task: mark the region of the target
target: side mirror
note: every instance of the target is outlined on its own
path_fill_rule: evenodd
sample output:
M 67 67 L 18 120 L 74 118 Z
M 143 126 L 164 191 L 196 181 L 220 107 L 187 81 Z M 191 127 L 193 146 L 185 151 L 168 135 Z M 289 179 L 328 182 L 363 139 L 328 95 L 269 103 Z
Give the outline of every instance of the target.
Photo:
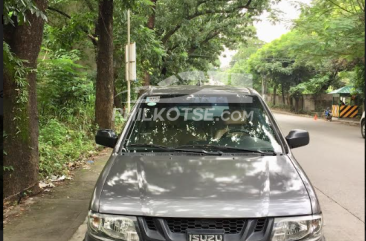
M 307 131 L 303 130 L 295 129 L 296 130 L 291 130 L 287 136 L 286 135 L 286 140 L 290 148 L 295 148 L 307 145 L 309 143 L 310 137 L 309 139 L 309 134 Z
M 98 130 L 96 135 L 95 138 L 96 143 L 103 146 L 108 147 L 114 148 L 118 139 L 118 137 L 114 131 L 109 129 L 106 129 L 102 130 Z

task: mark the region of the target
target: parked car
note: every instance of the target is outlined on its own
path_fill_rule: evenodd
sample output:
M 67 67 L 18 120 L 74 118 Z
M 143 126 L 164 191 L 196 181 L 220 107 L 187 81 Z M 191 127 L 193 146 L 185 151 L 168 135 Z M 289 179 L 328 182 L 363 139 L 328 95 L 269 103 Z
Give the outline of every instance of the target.
M 364 111 L 361 118 L 360 122 L 361 130 L 362 137 L 365 138 L 365 111 Z
M 152 88 L 141 96 L 132 111 L 122 132 L 119 136 L 112 130 L 99 130 L 96 135 L 97 144 L 114 148 L 109 160 L 97 181 L 90 205 L 88 216 L 88 229 L 85 236 L 86 241 L 106 240 L 145 241 L 279 241 L 299 240 L 304 241 L 324 241 L 322 212 L 315 192 L 308 178 L 293 155 L 291 149 L 307 145 L 309 141 L 309 133 L 304 130 L 293 130 L 284 138 L 270 110 L 257 92 L 249 88 L 240 89 L 222 86 L 183 86 L 164 88 Z

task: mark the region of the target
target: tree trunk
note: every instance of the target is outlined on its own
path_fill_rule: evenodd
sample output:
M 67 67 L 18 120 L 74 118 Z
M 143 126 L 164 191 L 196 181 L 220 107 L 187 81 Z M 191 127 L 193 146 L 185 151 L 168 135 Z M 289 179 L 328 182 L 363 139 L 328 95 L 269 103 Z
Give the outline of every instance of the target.
M 277 89 L 277 85 L 275 84 L 273 88 L 274 88 L 273 91 L 273 106 L 275 106 L 276 102 L 276 95 Z
M 295 96 L 295 113 L 298 113 L 299 107 L 299 97 L 297 96 Z
M 13 69 L 4 69 L 3 75 L 4 85 L 4 113 L 6 113 L 3 118 L 4 122 L 4 132 L 6 136 L 4 139 L 4 149 L 5 153 L 3 166 L 12 167 L 14 171 L 4 171 L 3 184 L 4 197 L 10 197 L 18 194 L 22 194 L 27 190 L 35 193 L 39 191 L 38 183 L 39 167 L 38 134 L 39 134 L 36 89 L 36 71 L 30 71 L 26 76 L 27 86 L 21 87 L 15 82 Z M 28 12 L 26 15 L 30 23 L 21 25 L 8 25 L 4 26 L 4 41 L 8 43 L 13 54 L 18 58 L 26 61 L 23 65 L 32 69 L 36 69 L 37 65 L 37 59 L 40 49 L 42 41 L 44 22 L 42 18 Z M 27 103 L 19 102 L 19 89 L 27 87 L 28 99 Z M 47 4 L 45 0 L 35 0 L 34 2 L 41 11 L 45 10 Z
M 285 92 L 284 87 L 285 86 L 281 85 L 282 99 L 283 105 L 286 105 L 285 100 Z
M 155 15 L 156 4 L 157 0 L 151 0 L 152 4 L 151 11 L 152 9 L 152 12 L 148 19 L 147 26 L 150 29 L 154 29 L 155 25 L 155 19 L 156 13 Z
M 116 87 L 114 87 L 114 106 L 117 108 L 124 108 L 124 104 L 122 98 L 122 94 L 118 93 Z
M 151 0 L 151 1 L 153 5 L 151 7 L 151 11 L 152 11 L 148 18 L 147 25 L 148 28 L 152 30 L 154 29 L 155 25 L 155 18 L 156 14 L 155 12 L 156 8 L 156 4 L 157 0 Z M 143 86 L 145 87 L 150 85 L 150 75 L 148 71 L 146 70 L 144 74 L 143 80 L 144 78 Z M 143 93 L 143 89 L 140 93 L 141 94 Z
M 117 108 L 123 108 L 126 102 L 123 102 L 122 96 L 127 95 L 127 93 L 122 94 L 117 90 L 118 84 L 119 73 L 119 69 L 124 62 L 124 56 L 119 55 L 115 55 L 113 59 L 114 63 L 113 72 L 114 80 L 114 106 Z M 124 83 L 126 81 L 123 81 L 123 85 Z M 121 82 L 120 84 L 122 84 Z
M 145 70 L 144 79 L 144 86 L 146 87 L 150 85 L 150 75 L 147 70 L 146 72 Z
M 98 28 L 98 45 L 97 68 L 96 90 L 95 113 L 95 121 L 100 129 L 113 129 L 113 124 L 112 117 L 113 113 L 114 95 L 113 60 L 113 0 L 101 0 L 99 3 Z

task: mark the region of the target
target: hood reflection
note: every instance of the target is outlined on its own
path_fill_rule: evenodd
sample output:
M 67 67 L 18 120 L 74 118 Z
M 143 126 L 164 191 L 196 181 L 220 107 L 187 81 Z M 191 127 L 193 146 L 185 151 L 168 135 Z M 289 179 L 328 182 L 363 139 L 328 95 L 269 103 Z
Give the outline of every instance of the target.
M 100 199 L 100 212 L 130 215 L 140 215 L 182 217 L 254 217 L 311 214 L 310 201 L 306 189 L 289 159 L 285 156 L 211 156 L 187 155 L 183 156 L 155 155 L 146 156 L 139 154 L 120 156 L 115 162 L 105 182 Z

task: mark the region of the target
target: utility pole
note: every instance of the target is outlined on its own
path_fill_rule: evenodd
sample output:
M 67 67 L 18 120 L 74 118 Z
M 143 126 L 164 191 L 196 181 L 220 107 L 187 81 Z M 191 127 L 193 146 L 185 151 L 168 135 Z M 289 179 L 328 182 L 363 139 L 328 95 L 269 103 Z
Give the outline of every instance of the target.
M 261 91 L 262 98 L 264 98 L 264 80 L 262 76 L 262 80 Z
M 128 78 L 126 79 L 127 81 L 127 112 L 129 115 L 130 111 L 130 102 L 131 96 L 130 91 L 131 93 L 130 86 L 130 68 L 129 59 L 126 60 L 127 63 L 126 68 L 127 66 L 126 70 Z M 128 10 L 127 15 L 128 20 L 127 21 L 127 33 L 128 37 L 127 46 L 126 50 L 130 50 L 130 10 Z M 129 57 L 130 53 L 129 52 L 131 51 L 128 51 L 126 55 L 127 56 Z
M 125 53 L 126 67 L 125 71 L 126 71 L 127 91 L 127 112 L 129 115 L 131 108 L 131 89 L 130 85 L 131 81 L 137 80 L 136 79 L 136 47 L 135 42 L 131 44 L 130 39 L 130 10 L 128 10 L 127 15 L 127 44 L 125 48 Z

